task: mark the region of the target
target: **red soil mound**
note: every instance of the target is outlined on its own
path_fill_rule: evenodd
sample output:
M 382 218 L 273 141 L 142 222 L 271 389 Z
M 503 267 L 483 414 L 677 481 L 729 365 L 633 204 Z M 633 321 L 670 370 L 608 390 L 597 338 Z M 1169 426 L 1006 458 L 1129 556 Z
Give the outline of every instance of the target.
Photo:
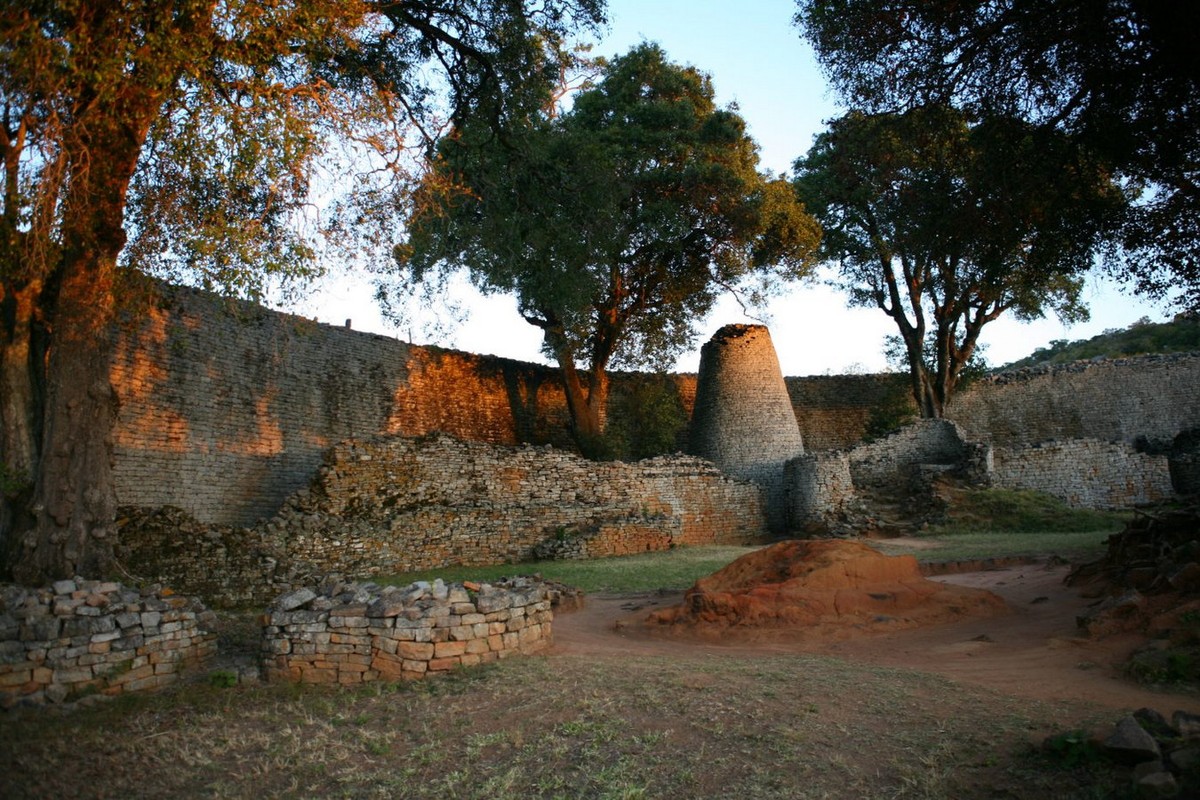
M 923 577 L 913 556 L 887 556 L 861 543 L 839 540 L 796 540 L 781 542 L 742 557 L 717 572 L 700 580 L 686 593 L 683 605 L 652 614 L 647 622 L 688 628 L 701 634 L 705 629 L 725 631 L 734 627 L 805 628 L 828 636 L 836 627 L 845 631 L 890 630 L 939 624 L 970 616 L 987 616 L 1006 611 L 1005 601 L 988 591 L 943 584 Z

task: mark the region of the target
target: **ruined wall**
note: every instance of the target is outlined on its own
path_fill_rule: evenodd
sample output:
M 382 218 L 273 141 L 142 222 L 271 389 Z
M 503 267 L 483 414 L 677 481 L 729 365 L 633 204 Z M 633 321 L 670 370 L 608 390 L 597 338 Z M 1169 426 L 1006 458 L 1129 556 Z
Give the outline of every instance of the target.
M 338 328 L 185 289 L 166 289 L 163 303 L 121 337 L 111 372 L 121 402 L 115 437 L 115 479 L 119 502 L 129 506 L 177 505 L 204 522 L 245 525 L 271 515 L 289 495 L 307 484 L 321 462 L 323 451 L 339 440 L 389 434 L 420 435 L 437 430 L 467 439 L 504 444 L 527 442 L 568 444 L 566 408 L 554 372 L 547 367 L 432 348 L 413 347 L 390 338 Z
M 167 511 L 143 516 L 132 512 L 121 532 L 121 557 L 130 569 L 222 605 L 257 603 L 319 576 L 335 573 L 353 576 L 414 571 L 453 565 L 480 565 L 530 560 L 545 542 L 599 537 L 604 549 L 589 555 L 634 553 L 664 539 L 667 545 L 740 544 L 758 540 L 766 526 L 758 487 L 723 476 L 711 463 L 685 456 L 655 458 L 634 464 L 589 462 L 576 455 L 544 446 L 511 448 L 435 435 L 422 438 L 392 437 L 363 442 L 345 442 L 331 448 L 311 487 L 290 496 L 276 516 L 250 528 L 198 525 Z
M 499 585 L 473 585 L 418 582 L 402 588 L 337 584 L 320 593 L 305 587 L 278 597 L 267 612 L 263 634 L 263 673 L 266 680 L 353 685 L 378 680 L 412 680 L 461 667 L 493 662 L 519 653 L 532 653 L 546 648 L 552 637 L 551 601 L 544 583 L 528 578 L 516 578 Z
M 216 636 L 211 631 L 216 618 L 194 599 L 176 596 L 154 587 L 141 590 L 110 582 L 59 580 L 50 587 L 36 590 L 12 585 L 0 585 L 0 708 L 7 709 L 18 704 L 60 703 L 93 694 L 114 695 L 160 688 L 175 682 L 186 668 L 198 666 L 216 653 Z
M 1001 488 L 1037 490 L 1056 496 L 1071 506 L 1100 509 L 1122 509 L 1170 497 L 1172 488 L 1167 456 L 1139 453 L 1131 446 L 1121 442 L 1103 442 L 1092 439 L 1078 439 L 1064 442 L 1047 442 L 1032 446 L 998 447 L 993 450 L 993 484 Z
M 1143 440 L 1168 444 L 1183 429 L 1200 425 L 1200 354 L 1189 353 L 1111 360 L 1077 362 L 1061 366 L 1031 368 L 984 378 L 953 401 L 946 414 L 960 425 L 969 439 L 993 442 L 997 446 L 1028 445 L 1046 441 L 1090 438 L 1105 441 L 1134 443 Z

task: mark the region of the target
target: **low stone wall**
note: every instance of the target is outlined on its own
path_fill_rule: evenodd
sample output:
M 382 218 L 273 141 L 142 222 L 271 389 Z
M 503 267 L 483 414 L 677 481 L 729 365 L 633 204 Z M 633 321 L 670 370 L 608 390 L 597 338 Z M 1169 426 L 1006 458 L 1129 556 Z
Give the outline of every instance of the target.
M 208 631 L 216 620 L 198 601 L 157 590 L 140 591 L 109 582 L 64 580 L 45 590 L 10 585 L 0 586 L 0 707 L 7 708 L 20 703 L 64 702 L 97 693 L 107 695 L 160 688 L 178 679 L 182 669 L 199 664 L 216 653 L 216 637 Z
M 785 482 L 788 487 L 789 513 L 789 523 L 792 528 L 802 530 L 811 525 L 818 525 L 837 518 L 852 505 L 855 498 L 855 489 L 850 467 L 849 454 L 838 451 L 826 451 L 806 454 L 788 462 L 785 468 Z
M 441 580 L 414 583 L 406 587 L 379 587 L 373 584 L 331 584 L 317 591 L 305 587 L 278 597 L 266 615 L 263 636 L 263 673 L 266 680 L 350 684 L 381 680 L 420 679 L 428 674 L 494 661 L 519 653 L 533 653 L 546 647 L 552 639 L 551 601 L 546 585 L 537 579 L 515 578 L 496 584 L 444 584 Z
M 332 448 L 311 487 L 292 496 L 274 518 L 249 529 L 200 525 L 179 511 L 131 512 L 120 536 L 121 556 L 134 573 L 204 597 L 208 603 L 224 605 L 264 604 L 282 592 L 329 574 L 359 577 L 460 565 L 473 566 L 531 560 L 545 542 L 588 539 L 587 556 L 618 555 L 673 545 L 742 544 L 759 540 L 766 528 L 759 487 L 724 476 L 709 462 L 688 456 L 661 457 L 632 464 L 590 462 L 574 454 L 547 447 L 505 447 L 435 435 L 421 438 L 392 437 L 363 442 L 345 442 Z
M 1101 509 L 1122 509 L 1170 497 L 1173 493 L 1167 456 L 1141 453 L 1126 443 L 1077 439 L 1063 442 L 1048 442 L 1030 447 L 996 447 L 993 452 L 992 484 L 1002 488 L 1038 490 L 1058 497 L 1071 506 Z
M 970 449 L 955 424 L 947 420 L 917 420 L 896 433 L 874 442 L 856 447 L 849 452 L 850 470 L 856 486 L 885 486 L 900 481 L 907 481 L 911 466 L 927 464 L 959 464 L 970 455 Z

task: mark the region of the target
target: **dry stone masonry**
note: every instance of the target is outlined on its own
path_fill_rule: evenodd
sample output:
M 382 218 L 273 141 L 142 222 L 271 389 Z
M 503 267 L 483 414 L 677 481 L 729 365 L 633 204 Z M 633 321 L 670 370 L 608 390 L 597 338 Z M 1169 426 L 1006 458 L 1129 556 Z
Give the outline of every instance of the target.
M 264 618 L 263 649 L 265 679 L 313 683 L 357 684 L 377 680 L 406 680 L 542 650 L 552 641 L 551 594 L 541 580 L 517 577 L 493 584 L 418 582 L 402 588 L 330 582 L 316 589 L 301 588 L 278 597 Z
M 164 286 L 162 299 L 121 331 L 110 375 L 121 401 L 114 441 L 116 491 L 123 506 L 149 508 L 176 506 L 204 523 L 244 527 L 270 517 L 290 495 L 308 485 L 327 448 L 339 441 L 389 435 L 420 436 L 437 430 L 468 440 L 510 445 L 551 443 L 570 449 L 565 401 L 553 368 L 409 344 L 391 338 L 332 326 L 187 289 Z M 1125 443 L 1145 453 L 1165 452 L 1179 432 L 1200 426 L 1200 353 L 1087 362 L 1029 369 L 983 379 L 956 397 L 947 412 L 970 441 L 1013 449 L 1086 438 Z M 732 451 L 716 459 L 734 475 L 755 469 L 743 459 L 778 460 L 779 469 L 763 469 L 764 475 L 782 475 L 782 462 L 801 454 L 800 434 L 808 450 L 853 449 L 861 440 L 873 415 L 906 401 L 902 375 L 861 375 L 790 378 L 785 381 L 798 431 L 765 395 L 777 396 L 778 366 L 765 328 L 733 325 L 709 349 L 715 370 L 741 376 L 727 382 L 725 415 L 748 411 L 753 422 L 731 420 L 746 442 L 742 455 Z M 696 409 L 691 440 L 702 445 L 711 428 L 714 387 L 699 395 L 696 375 L 670 376 L 684 411 Z M 772 523 L 777 526 L 786 515 L 774 494 Z M 718 437 L 699 453 L 716 455 L 726 441 Z M 627 379 L 613 375 L 614 398 L 626 391 Z M 1079 470 L 1107 469 L 1104 463 L 1078 462 Z M 763 477 L 764 485 L 782 485 L 783 478 Z
M 1140 452 L 1124 442 L 1103 442 L 1092 439 L 1077 439 L 1068 441 L 1051 441 L 1034 446 L 1013 448 L 998 447 L 993 450 L 993 484 L 1004 488 L 1037 490 L 1053 495 L 1074 507 L 1105 509 L 1122 509 L 1153 502 L 1172 496 L 1172 485 L 1168 457 Z
M 10 585 L 0 586 L 0 707 L 8 708 L 20 703 L 56 703 L 96 694 L 109 695 L 160 688 L 177 680 L 184 669 L 198 665 L 216 653 L 216 638 L 210 631 L 216 618 L 194 599 L 177 596 L 156 587 L 141 591 L 110 582 L 76 579 L 55 582 L 50 588 L 32 589 Z
M 453 565 L 477 565 L 525 561 L 535 557 L 574 557 L 624 554 L 681 545 L 742 544 L 758 540 L 766 531 L 758 487 L 725 476 L 709 462 L 686 456 L 655 458 L 634 464 L 590 462 L 574 454 L 548 447 L 503 447 L 435 435 L 421 438 L 393 437 L 335 445 L 311 486 L 292 496 L 274 518 L 249 528 L 201 525 L 178 511 L 130 514 L 121 534 L 122 556 L 131 569 L 223 605 L 261 603 L 310 579 L 334 573 L 355 576 L 414 571 Z
M 727 325 L 719 330 L 703 348 L 689 446 L 689 452 L 712 461 L 726 473 L 758 484 L 763 489 L 769 525 L 775 531 L 784 530 L 786 523 L 784 464 L 804 451 L 801 436 L 768 329 L 761 325 Z

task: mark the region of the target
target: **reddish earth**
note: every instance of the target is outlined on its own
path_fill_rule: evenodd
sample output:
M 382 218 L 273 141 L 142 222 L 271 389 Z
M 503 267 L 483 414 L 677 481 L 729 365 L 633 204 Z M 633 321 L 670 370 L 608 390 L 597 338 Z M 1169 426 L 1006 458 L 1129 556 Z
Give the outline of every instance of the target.
M 730 628 L 786 627 L 802 629 L 808 637 L 843 638 L 867 632 L 907 629 L 940 624 L 971 616 L 989 616 L 1007 611 L 1003 600 L 986 590 L 949 585 L 924 578 L 912 555 L 887 556 L 862 543 L 843 540 L 789 540 L 754 551 L 700 581 L 688 590 L 680 606 L 651 614 L 648 624 L 684 628 L 695 636 L 724 636 Z
M 676 614 L 682 593 L 589 596 L 583 610 L 555 617 L 555 649 L 560 652 L 597 655 L 748 654 L 800 653 L 830 655 L 852 661 L 915 669 L 937 674 L 958 682 L 989 687 L 1009 696 L 1041 700 L 1077 700 L 1117 709 L 1154 708 L 1169 716 L 1176 709 L 1200 714 L 1200 697 L 1151 691 L 1124 678 L 1119 665 L 1147 638 L 1133 633 L 1088 638 L 1075 623 L 1094 601 L 1063 584 L 1068 566 L 1035 564 L 942 576 L 932 580 L 949 590 L 985 590 L 1001 598 L 1007 612 L 934 620 L 920 627 L 807 625 L 718 625 L 719 637 L 703 626 L 647 624 L 649 614 Z

